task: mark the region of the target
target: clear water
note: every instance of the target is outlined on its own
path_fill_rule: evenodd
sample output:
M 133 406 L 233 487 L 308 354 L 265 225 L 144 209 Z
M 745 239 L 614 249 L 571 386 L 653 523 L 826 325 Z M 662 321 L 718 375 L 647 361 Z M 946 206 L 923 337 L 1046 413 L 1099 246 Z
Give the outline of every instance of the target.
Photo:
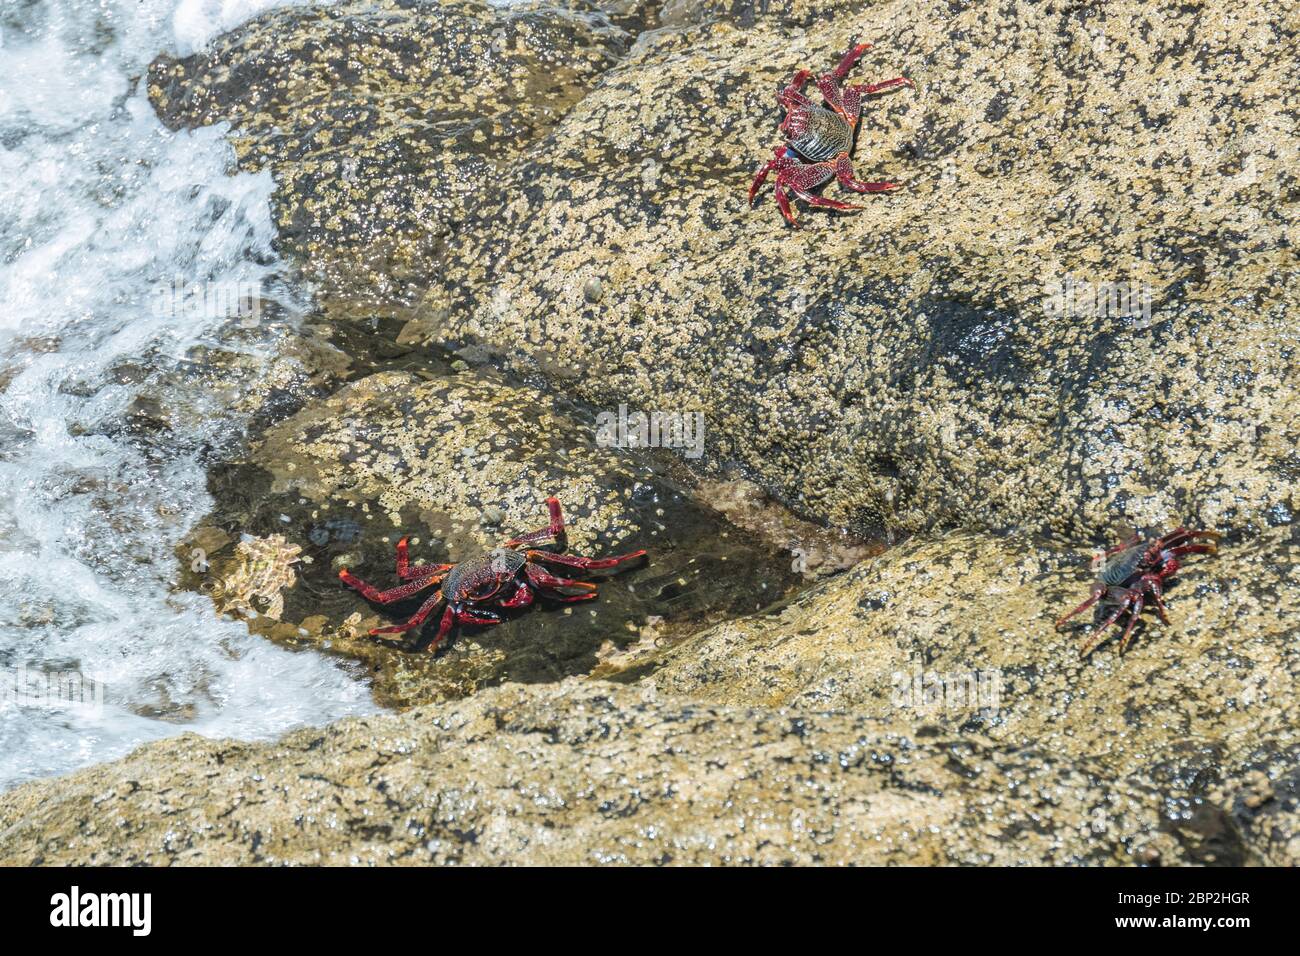
M 221 315 L 176 317 L 155 308 L 156 290 L 175 280 L 263 284 L 277 269 L 268 203 L 270 176 L 228 175 L 234 159 L 219 127 L 173 135 L 158 124 L 137 79 L 158 51 L 186 53 L 269 5 L 270 0 L 7 0 L 0 7 L 0 787 L 117 757 L 140 743 L 185 731 L 250 738 L 272 737 L 292 727 L 374 709 L 366 686 L 322 655 L 289 652 L 249 635 L 243 625 L 219 619 L 203 596 L 173 592 L 176 544 L 210 505 L 199 455 L 236 437 L 243 423 L 199 388 L 184 398 L 194 406 L 165 444 L 143 440 L 123 423 L 140 392 L 187 365 L 190 348 L 211 341 L 231 320 Z M 103 687 L 103 703 L 37 700 L 54 673 Z

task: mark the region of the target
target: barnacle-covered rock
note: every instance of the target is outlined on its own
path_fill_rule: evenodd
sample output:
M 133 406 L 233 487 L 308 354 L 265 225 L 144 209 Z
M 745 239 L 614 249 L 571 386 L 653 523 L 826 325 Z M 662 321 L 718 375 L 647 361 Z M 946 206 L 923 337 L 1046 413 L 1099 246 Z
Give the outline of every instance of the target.
M 215 40 L 211 48 L 181 59 L 163 55 L 149 67 L 149 95 L 162 121 L 173 128 L 229 122 L 241 169 L 271 171 L 277 181 L 273 209 L 284 247 L 300 256 L 330 291 L 389 303 L 405 294 L 407 281 L 424 277 L 448 234 L 527 145 L 535 141 L 615 60 L 630 38 L 596 7 L 582 2 L 495 5 L 479 0 L 352 0 L 337 4 L 276 9 Z
M 1289 526 L 1226 542 L 1216 557 L 1190 557 L 1165 590 L 1172 623 L 1163 626 L 1152 612 L 1144 615 L 1136 641 L 1120 658 L 1116 631 L 1085 661 L 1078 651 L 1091 619 L 1057 633 L 1052 622 L 1089 593 L 1088 556 L 1046 541 L 1023 538 L 1000 540 L 965 532 L 909 541 L 771 612 L 719 625 L 636 665 L 660 693 L 720 705 L 844 711 L 981 735 L 1005 750 L 1034 747 L 1089 767 L 1116 789 L 1138 783 L 1160 796 L 1164 828 L 1183 837 L 1214 820 L 1222 831 L 1219 849 L 1206 848 L 1197 860 L 1223 863 L 1248 857 L 1294 865 L 1300 858 L 1300 698 L 1300 539 Z
M 191 734 L 145 746 L 125 759 L 52 781 L 27 784 L 0 796 L 0 863 L 7 864 L 547 864 L 961 864 L 1190 862 L 1214 836 L 1183 840 L 1162 826 L 1159 797 L 1137 781 L 1115 788 L 1098 782 L 1090 768 L 1044 748 L 1002 752 L 978 735 L 935 730 L 922 734 L 878 717 L 709 706 L 646 698 L 638 689 L 573 681 L 547 686 L 506 685 L 462 701 L 298 731 L 271 745 L 207 740 Z
M 629 58 L 570 110 L 545 143 L 497 184 L 448 250 L 445 290 L 429 299 L 442 339 L 485 342 L 526 370 L 582 369 L 563 386 L 648 408 L 699 407 L 710 414 L 706 465 L 735 465 L 808 515 L 866 530 L 910 531 L 937 525 L 1060 531 L 1101 542 L 1121 520 L 1145 527 L 1182 522 L 1256 530 L 1290 522 L 1299 506 L 1300 370 L 1294 252 L 1294 101 L 1289 69 L 1300 50 L 1281 6 L 1257 2 L 1235 7 L 1230 22 L 1208 7 L 1176 3 L 954 5 L 940 0 L 837 4 L 793 36 L 783 15 L 727 16 L 689 29 L 642 36 Z M 868 208 L 846 215 L 802 208 L 803 231 L 788 230 L 769 197 L 751 211 L 744 198 L 752 173 L 779 140 L 775 92 L 797 68 L 830 69 L 854 37 L 876 42 L 852 74 L 858 80 L 908 75 L 919 87 L 868 99 L 854 160 L 860 178 L 902 181 L 899 192 L 855 198 Z M 583 291 L 595 279 L 603 291 L 596 302 Z
M 215 512 L 178 550 L 184 559 L 201 551 L 206 565 L 188 572 L 184 584 L 213 593 L 219 609 L 245 614 L 252 629 L 288 645 L 324 648 L 366 662 L 379 700 L 399 706 L 458 697 L 504 680 L 549 681 L 621 667 L 707 623 L 755 610 L 787 594 L 803 580 L 783 539 L 743 531 L 678 487 L 654 456 L 598 445 L 596 429 L 573 408 L 493 376 L 487 369 L 468 369 L 458 374 L 385 370 L 360 378 L 265 430 L 246 460 L 217 470 L 213 478 Z M 438 656 L 417 651 L 419 635 L 377 641 L 367 630 L 408 618 L 426 594 L 381 611 L 337 580 L 342 566 L 381 588 L 395 585 L 395 544 L 408 536 L 414 562 L 455 563 L 480 554 L 512 536 L 547 525 L 546 497 L 553 494 L 563 503 L 571 551 L 593 557 L 647 548 L 649 564 L 608 577 L 596 602 L 519 612 L 502 625 L 461 629 Z M 298 563 L 267 566 L 266 546 Z

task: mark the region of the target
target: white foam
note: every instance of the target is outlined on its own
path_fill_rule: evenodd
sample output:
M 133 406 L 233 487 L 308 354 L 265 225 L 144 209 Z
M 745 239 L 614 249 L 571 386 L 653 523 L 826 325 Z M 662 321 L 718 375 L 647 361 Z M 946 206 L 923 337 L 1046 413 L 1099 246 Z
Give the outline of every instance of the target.
M 0 693 L 0 786 L 116 757 L 143 742 L 184 731 L 264 739 L 296 726 L 374 709 L 367 688 L 329 657 L 285 651 L 216 616 L 205 597 L 170 591 L 177 573 L 174 547 L 211 506 L 196 449 L 227 440 L 241 421 L 195 392 L 196 413 L 160 454 L 122 428 L 123 415 L 145 384 L 113 376 L 113 366 L 128 361 L 152 368 L 189 348 L 211 339 L 224 318 L 170 317 L 150 308 L 153 290 L 174 278 L 259 284 L 275 270 L 269 175 L 229 175 L 234 156 L 219 127 L 172 134 L 159 124 L 136 78 L 163 48 L 183 53 L 272 4 L 261 0 L 56 0 L 8 16 L 0 48 L 0 691 L 20 666 L 32 672 L 73 671 L 106 687 L 104 707 L 64 709 Z
M 278 3 L 273 0 L 182 0 L 176 6 L 172 19 L 173 31 L 179 51 L 182 55 L 204 47 L 215 36 L 222 32 L 226 32 L 271 7 L 298 5 L 327 5 L 337 0 L 282 0 Z

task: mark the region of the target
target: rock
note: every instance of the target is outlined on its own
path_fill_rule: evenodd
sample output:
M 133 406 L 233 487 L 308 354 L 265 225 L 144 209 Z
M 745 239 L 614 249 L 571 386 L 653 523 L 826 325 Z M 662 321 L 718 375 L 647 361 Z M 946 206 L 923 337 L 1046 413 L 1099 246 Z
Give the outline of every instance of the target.
M 1046 750 L 1003 751 L 973 735 L 940 732 L 917 736 L 875 717 L 703 706 L 645 699 L 637 689 L 572 681 L 550 686 L 505 685 L 456 703 L 297 731 L 273 744 L 244 744 L 186 735 L 147 745 L 122 760 L 51 781 L 32 782 L 0 795 L 0 864 L 316 864 L 427 863 L 504 864 L 908 864 L 1122 863 L 1149 852 L 1168 862 L 1186 862 L 1192 855 L 1160 825 L 1161 803 L 1138 783 L 1106 788 L 1084 767 Z
M 474 0 L 350 0 L 335 5 L 276 9 L 215 40 L 210 49 L 182 59 L 162 55 L 149 67 L 149 96 L 163 122 L 173 129 L 230 122 L 241 169 L 271 171 L 277 183 L 273 211 L 284 247 L 301 258 L 329 293 L 391 304 L 406 294 L 468 209 L 494 191 L 496 180 L 623 51 L 629 37 L 595 8 L 579 0 L 566 4 L 519 3 L 504 7 Z
M 609 658 L 640 657 L 720 619 L 755 610 L 790 593 L 800 581 L 780 545 L 746 534 L 675 486 L 647 454 L 596 445 L 594 428 L 561 403 L 504 381 L 482 368 L 455 375 L 387 370 L 360 378 L 264 431 L 247 461 L 217 469 L 210 485 L 217 504 L 210 518 L 177 551 L 184 558 L 203 547 L 206 566 L 191 569 L 183 583 L 211 594 L 220 609 L 246 617 L 253 630 L 290 646 L 323 648 L 363 662 L 382 703 L 401 706 L 460 697 L 503 681 L 549 681 L 610 670 Z M 418 651 L 420 635 L 373 640 L 369 629 L 409 618 L 426 595 L 379 609 L 337 580 L 342 567 L 383 589 L 395 585 L 395 544 L 408 536 L 414 563 L 455 563 L 547 523 L 546 497 L 557 495 L 567 517 L 569 553 L 603 556 L 647 548 L 650 558 L 603 577 L 599 600 L 583 605 L 529 609 L 497 627 L 462 627 L 438 656 Z M 648 645 L 640 632 L 655 618 L 662 621 Z M 233 545 L 204 548 L 217 535 Z
M 185 584 L 205 583 L 272 640 L 355 657 L 386 704 L 427 706 L 249 745 L 184 737 L 147 746 L 126 760 L 0 795 L 0 862 L 1293 863 L 1300 859 L 1297 711 L 1297 382 L 1291 120 L 1285 93 L 1297 42 L 1276 8 L 1251 0 L 1224 18 L 1192 4 L 1118 2 L 1090 10 L 1019 0 L 996 10 L 936 2 L 795 0 L 766 4 L 671 0 L 661 15 L 684 28 L 642 34 L 619 66 L 628 39 L 585 8 L 492 7 L 469 1 L 345 4 L 270 13 L 191 59 L 154 64 L 150 96 L 171 126 L 231 120 L 242 165 L 277 175 L 276 216 L 286 245 L 328 281 L 329 342 L 277 366 L 277 387 L 244 396 L 270 425 L 246 461 L 213 471 L 214 515 L 194 538 L 216 550 Z M 596 606 L 522 615 L 504 627 L 465 631 L 437 658 L 363 637 L 389 618 L 336 582 L 340 565 L 378 583 L 391 581 L 394 542 L 409 533 L 417 561 L 454 561 L 542 523 L 549 493 L 564 501 L 575 551 L 652 550 L 651 565 L 607 580 Z M 774 93 L 798 66 L 829 70 L 865 22 L 877 46 L 852 73 L 859 83 L 907 74 L 919 87 L 870 99 L 854 161 L 861 177 L 905 184 L 849 215 L 796 207 L 804 230 L 787 230 L 769 198 L 750 211 L 744 190 L 777 139 Z M 1113 542 L 1122 524 L 1166 529 L 1179 522 L 1231 531 L 1219 556 L 1190 559 L 1169 591 L 1171 625 L 1148 620 L 1123 658 L 1112 639 L 1083 661 L 1076 650 L 1089 625 L 1058 633 L 1051 623 L 1088 593 L 1087 546 Z M 736 523 L 691 500 L 678 462 L 594 442 L 589 412 L 624 408 L 706 415 L 699 493 Z M 797 578 L 829 573 L 876 549 L 771 509 L 768 491 L 813 520 L 902 543 L 796 596 Z M 520 383 L 544 383 L 586 404 L 570 405 Z M 599 8 L 626 19 L 640 8 L 611 0 Z
M 1163 626 L 1149 613 L 1125 656 L 1116 654 L 1117 633 L 1084 661 L 1077 650 L 1089 623 L 1057 633 L 1052 622 L 1088 596 L 1088 557 L 1028 539 L 997 540 L 966 533 L 909 541 L 771 612 L 722 624 L 638 664 L 638 674 L 652 669 L 656 693 L 719 705 L 781 707 L 803 712 L 833 710 L 935 726 L 945 733 L 978 733 L 1006 751 L 1038 747 L 1075 765 L 1088 765 L 1116 789 L 1136 781 L 1160 794 L 1174 815 L 1162 825 L 1178 831 L 1195 815 L 1220 815 L 1230 822 L 1234 850 L 1218 852 L 1295 864 L 1300 846 L 1300 802 L 1293 791 L 1300 774 L 1300 704 L 1293 693 L 1300 675 L 1300 539 L 1291 528 L 1277 528 L 1254 538 L 1229 540 L 1216 557 L 1190 558 L 1166 591 L 1172 624 Z M 1282 805 L 1264 814 L 1271 781 L 1283 781 L 1290 792 Z
M 948 526 L 1057 532 L 1100 543 L 1121 521 L 1147 527 L 1184 521 L 1251 532 L 1290 522 L 1297 509 L 1300 353 L 1294 348 L 1298 285 L 1279 280 L 1294 270 L 1291 120 L 1285 95 L 1297 41 L 1276 4 L 1235 6 L 1230 25 L 1199 5 L 1111 3 L 1084 16 L 1071 5 L 1019 2 L 997 9 L 932 1 L 872 4 L 866 26 L 875 45 L 850 75 L 858 83 L 907 74 L 919 87 L 869 98 L 854 161 L 862 178 L 900 180 L 898 192 L 862 197 L 863 211 L 834 214 L 797 205 L 802 231 L 785 227 L 767 189 L 751 211 L 744 196 L 752 175 L 778 139 L 775 92 L 798 66 L 828 71 L 863 27 L 860 2 L 822 3 L 802 34 L 787 25 L 806 16 L 792 5 L 765 16 L 642 35 L 629 57 L 566 114 L 540 150 L 512 168 L 448 247 L 444 283 L 424 306 L 448 314 L 441 338 L 500 349 L 522 374 L 539 373 L 590 402 L 623 401 L 635 409 L 696 409 L 708 415 L 704 469 L 736 466 L 807 516 L 870 534 Z M 599 275 L 603 296 L 594 304 L 583 290 Z M 555 365 L 584 370 L 578 379 L 556 376 Z

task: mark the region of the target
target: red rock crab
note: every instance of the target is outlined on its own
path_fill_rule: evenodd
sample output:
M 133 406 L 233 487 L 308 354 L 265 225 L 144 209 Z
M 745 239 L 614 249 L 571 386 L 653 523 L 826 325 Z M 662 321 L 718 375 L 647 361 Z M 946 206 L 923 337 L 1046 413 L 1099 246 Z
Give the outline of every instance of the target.
M 1127 610 L 1130 615 L 1119 644 L 1120 654 L 1125 651 L 1148 596 L 1152 599 L 1161 621 L 1168 624 L 1168 617 L 1163 598 L 1163 583 L 1181 568 L 1179 558 L 1189 554 L 1216 552 L 1220 533 L 1208 530 L 1193 530 L 1181 527 L 1154 539 L 1136 535 L 1103 553 L 1101 572 L 1088 599 L 1057 621 L 1055 626 L 1059 630 L 1066 621 L 1097 603 L 1118 605 L 1115 610 L 1080 646 L 1080 655 L 1086 657 L 1101 644 L 1109 627 Z M 1198 538 L 1210 539 L 1204 543 L 1197 542 Z
M 750 205 L 769 174 L 775 173 L 774 193 L 781 214 L 794 228 L 800 228 L 792 215 L 786 188 L 811 205 L 841 210 L 859 209 L 863 207 L 813 194 L 812 190 L 836 177 L 845 188 L 862 193 L 884 192 L 898 187 L 893 182 L 861 182 L 855 179 L 850 154 L 864 96 L 904 86 L 915 86 L 910 79 L 900 77 L 873 84 L 839 86 L 854 64 L 871 44 L 853 44 L 834 70 L 818 78 L 816 84 L 829 108 L 814 102 L 801 92 L 812 71 L 804 69 L 797 71 L 788 85 L 778 93 L 778 103 L 788 112 L 779 127 L 787 142 L 774 149 L 774 157 L 759 169 L 749 189 Z
M 519 547 L 552 540 L 560 552 L 568 547 L 565 526 L 558 498 L 546 498 L 550 519 L 548 527 L 512 539 L 485 554 L 454 564 L 410 565 L 407 537 L 398 541 L 396 565 L 398 579 L 409 582 L 383 592 L 357 578 L 345 568 L 338 573 L 341 580 L 374 603 L 387 604 L 407 599 L 432 586 L 441 585 L 405 623 L 372 629 L 370 635 L 405 632 L 419 628 L 443 602 L 446 606 L 438 630 L 427 650 L 436 651 L 455 623 L 461 622 L 484 625 L 501 623 L 503 617 L 491 608 L 513 609 L 530 606 L 538 594 L 563 602 L 575 602 L 597 598 L 596 584 L 557 576 L 543 567 L 548 564 L 585 570 L 609 569 L 647 554 L 643 549 L 616 557 L 596 558 L 560 554 L 553 551 Z

